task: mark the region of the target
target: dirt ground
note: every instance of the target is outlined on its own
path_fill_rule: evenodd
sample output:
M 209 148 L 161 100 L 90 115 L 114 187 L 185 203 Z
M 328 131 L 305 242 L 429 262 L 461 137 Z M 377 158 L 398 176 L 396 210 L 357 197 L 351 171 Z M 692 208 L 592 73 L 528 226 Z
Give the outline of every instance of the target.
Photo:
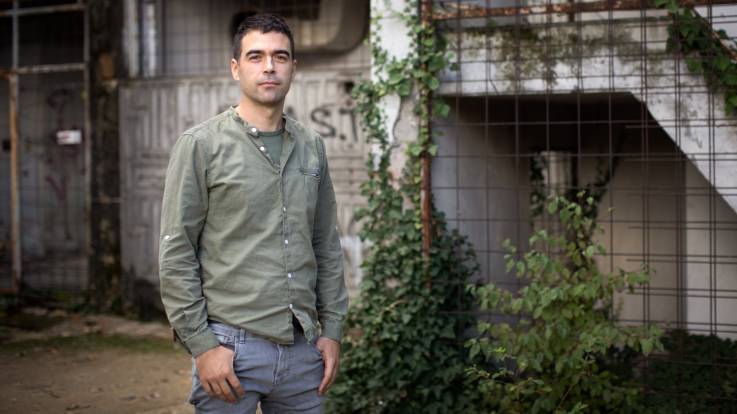
M 0 393 L 4 402 L 0 406 L 0 413 L 113 413 L 182 414 L 195 412 L 186 400 L 189 391 L 191 363 L 189 355 L 169 340 L 169 328 L 163 324 L 144 324 L 115 317 L 56 314 L 40 309 L 27 313 L 0 316 Z

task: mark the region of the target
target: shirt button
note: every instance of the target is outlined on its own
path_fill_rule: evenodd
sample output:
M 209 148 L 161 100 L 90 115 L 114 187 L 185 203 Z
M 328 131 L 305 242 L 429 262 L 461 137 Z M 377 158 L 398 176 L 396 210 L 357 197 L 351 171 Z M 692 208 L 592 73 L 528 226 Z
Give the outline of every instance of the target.
M 291 304 L 289 304 L 289 309 L 293 309 L 293 305 Z
M 259 148 L 262 152 L 265 151 L 265 147 L 263 146 L 259 147 Z
M 285 213 L 287 210 L 286 206 L 282 206 L 284 207 L 282 208 Z
M 285 239 L 284 242 L 286 244 L 290 243 L 288 241 L 288 240 Z
M 257 133 L 258 132 L 257 128 L 253 127 L 255 128 L 251 128 L 251 132 L 253 133 Z
M 292 278 L 292 274 L 290 273 L 289 272 L 287 276 L 289 277 L 287 278 Z

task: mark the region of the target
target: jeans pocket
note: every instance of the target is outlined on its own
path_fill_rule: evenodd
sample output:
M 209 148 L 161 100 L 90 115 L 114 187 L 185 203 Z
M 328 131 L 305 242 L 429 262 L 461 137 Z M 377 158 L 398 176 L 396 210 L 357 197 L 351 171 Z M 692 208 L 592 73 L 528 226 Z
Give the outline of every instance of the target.
M 236 351 L 236 338 L 233 333 L 230 329 L 224 328 L 218 325 L 210 325 L 210 329 L 216 337 L 221 346 L 229 349 L 235 353 Z
M 316 344 L 311 341 L 307 340 L 306 343 L 307 347 L 322 360 L 323 359 L 323 355 L 321 351 L 316 347 Z

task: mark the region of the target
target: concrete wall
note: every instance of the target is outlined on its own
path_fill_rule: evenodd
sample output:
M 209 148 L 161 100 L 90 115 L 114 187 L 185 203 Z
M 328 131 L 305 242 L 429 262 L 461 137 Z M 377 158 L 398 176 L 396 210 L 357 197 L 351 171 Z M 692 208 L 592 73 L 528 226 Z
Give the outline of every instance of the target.
M 315 62 L 315 57 L 320 57 L 320 66 L 350 65 L 356 61 L 353 57 L 346 58 L 364 38 L 368 25 L 368 0 L 322 0 L 316 3 L 316 19 L 301 19 L 293 14 L 292 10 L 310 8 L 310 3 L 285 3 L 280 10 L 267 2 L 245 2 L 238 0 L 225 0 L 214 2 L 191 0 L 180 0 L 173 2 L 125 0 L 126 25 L 124 31 L 126 47 L 125 55 L 128 62 L 130 76 L 158 77 L 163 76 L 220 75 L 229 71 L 232 37 L 238 17 L 246 13 L 260 11 L 274 12 L 284 15 L 294 35 L 296 57 L 301 63 Z
M 87 284 L 86 247 L 87 224 L 85 216 L 86 201 L 84 144 L 70 145 L 58 145 L 55 132 L 64 129 L 84 130 L 83 78 L 81 72 L 19 76 L 18 123 L 21 161 L 20 168 L 20 190 L 21 238 L 23 265 L 22 282 L 33 288 L 83 289 Z M 19 66 L 81 62 L 83 58 L 83 14 L 79 12 L 52 14 L 19 16 Z M 10 168 L 8 103 L 9 93 L 7 80 L 2 77 L 0 89 L 0 177 L 0 283 L 7 282 L 10 266 Z M 2 39 L 0 43 L 0 66 L 7 68 L 12 64 L 12 26 L 10 18 L 2 18 Z
M 540 24 L 566 22 L 566 16 L 538 16 L 527 20 L 536 24 L 518 31 L 502 24 L 488 31 L 466 31 L 457 37 L 452 25 L 449 33 L 450 49 L 458 55 L 459 71 L 448 70 L 443 76 L 439 93 L 459 105 L 456 116 L 441 127 L 450 138 L 441 138 L 441 152 L 432 169 L 437 202 L 454 219 L 471 222 L 486 214 L 489 224 L 505 213 L 484 214 L 484 210 L 520 199 L 524 185 L 511 195 L 494 187 L 495 177 L 486 178 L 488 170 L 517 179 L 517 184 L 529 181 L 521 170 L 529 169 L 529 155 L 542 149 L 604 154 L 622 152 L 619 168 L 604 202 L 615 209 L 611 221 L 600 218 L 607 232 L 601 237 L 612 254 L 600 263 L 604 269 L 633 269 L 646 260 L 654 272 L 648 291 L 619 297 L 620 318 L 624 321 L 655 320 L 671 327 L 687 327 L 696 332 L 715 332 L 726 336 L 735 334 L 737 303 L 733 293 L 735 278 L 731 262 L 737 196 L 733 195 L 737 166 L 731 155 L 737 148 L 737 129 L 724 109 L 723 95 L 708 90 L 701 75 L 689 73 L 682 56 L 665 51 L 669 18 L 660 10 L 648 10 L 643 14 L 638 11 L 609 13 L 588 13 L 572 16 L 578 24 Z M 579 98 L 584 112 L 594 107 L 596 96 L 630 96 L 607 118 L 605 108 L 598 121 L 614 125 L 614 139 L 610 129 L 582 124 L 579 131 L 574 126 L 580 118 L 565 113 L 565 106 Z M 501 236 L 472 226 L 464 231 L 483 249 L 493 250 L 508 234 L 524 234 L 525 223 L 521 222 L 514 230 L 501 230 Z M 735 35 L 734 6 L 712 8 L 715 26 Z M 577 161 L 579 181 L 592 174 L 598 161 L 585 155 Z M 496 114 L 508 112 L 507 121 L 532 121 L 540 124 L 514 127 L 491 126 Z M 628 137 L 619 149 L 615 146 L 621 121 L 635 127 L 624 134 Z M 491 278 L 501 279 L 490 258 L 482 258 L 482 268 L 487 267 Z M 485 199 L 477 194 L 476 182 L 485 181 L 491 195 Z M 547 98 L 551 105 L 538 110 L 528 102 Z M 494 166 L 486 166 L 474 156 L 487 153 L 490 147 L 495 153 L 485 160 Z M 652 127 L 643 128 L 643 110 Z M 555 124 L 550 120 L 568 120 L 569 126 Z M 524 211 L 524 195 L 516 211 Z M 475 27 L 480 28 L 487 22 L 478 20 Z M 465 23 L 464 29 L 473 26 L 473 20 Z M 465 154 L 457 151 L 471 144 Z M 568 103 L 560 100 L 568 94 Z
M 645 262 L 651 270 L 651 283 L 644 289 L 616 296 L 615 310 L 622 323 L 631 324 L 654 321 L 671 328 L 686 327 L 697 332 L 734 336 L 737 311 L 737 283 L 734 260 L 737 256 L 736 215 L 662 128 L 634 128 L 640 124 L 641 106 L 634 97 L 623 95 L 598 95 L 583 95 L 580 104 L 571 96 L 483 97 L 447 98 L 453 109 L 449 119 L 437 122 L 439 154 L 433 161 L 433 191 L 437 205 L 475 246 L 481 268 L 477 278 L 492 281 L 514 289 L 519 282 L 504 271 L 502 240 L 508 239 L 524 249 L 530 233 L 530 165 L 533 154 L 550 150 L 571 154 L 571 161 L 576 164 L 574 181 L 580 186 L 593 181 L 598 167 L 615 172 L 600 206 L 599 223 L 605 231 L 597 237 L 609 253 L 598 260 L 601 271 L 636 270 Z
M 687 192 L 685 207 L 685 216 L 688 224 L 684 228 L 684 242 L 689 255 L 685 265 L 686 279 L 685 284 L 689 294 L 685 306 L 689 330 L 702 333 L 712 333 L 716 332 L 733 339 L 737 339 L 737 254 L 737 214 L 708 184 L 708 180 L 690 163 L 686 169 L 685 177 Z
M 35 288 L 50 287 L 57 288 L 84 289 L 87 283 L 86 250 L 86 226 L 85 207 L 86 201 L 84 144 L 63 145 L 57 144 L 56 131 L 63 129 L 84 129 L 84 108 L 82 99 L 83 81 L 81 73 L 50 75 L 25 75 L 20 77 L 19 88 L 19 120 L 21 163 L 21 236 L 23 263 L 23 283 Z
M 451 103 L 452 111 L 447 120 L 437 122 L 435 126 L 438 136 L 435 140 L 439 147 L 438 155 L 432 162 L 432 186 L 436 206 L 445 213 L 451 228 L 458 228 L 461 233 L 468 236 L 476 251 L 480 267 L 478 279 L 512 287 L 517 285 L 516 277 L 505 273 L 503 241 L 509 238 L 516 246 L 519 242 L 525 247 L 531 231 L 527 219 L 529 215 L 529 158 L 513 156 L 520 143 L 511 127 L 485 125 L 485 102 L 481 99 L 470 98 Z M 494 104 L 494 111 L 501 106 Z

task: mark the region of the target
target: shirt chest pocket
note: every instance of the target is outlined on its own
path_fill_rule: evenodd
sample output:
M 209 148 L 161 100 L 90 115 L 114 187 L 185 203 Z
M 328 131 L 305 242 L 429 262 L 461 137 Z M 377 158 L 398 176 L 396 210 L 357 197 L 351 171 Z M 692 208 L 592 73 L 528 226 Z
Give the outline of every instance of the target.
M 319 169 L 301 168 L 299 170 L 303 178 L 305 201 L 308 210 L 314 210 L 317 202 L 320 179 Z
M 312 225 L 312 219 L 314 216 L 318 197 L 320 178 L 320 170 L 316 168 L 297 167 L 297 168 L 285 170 L 284 175 L 285 190 L 288 207 L 294 214 L 305 214 L 309 224 Z

